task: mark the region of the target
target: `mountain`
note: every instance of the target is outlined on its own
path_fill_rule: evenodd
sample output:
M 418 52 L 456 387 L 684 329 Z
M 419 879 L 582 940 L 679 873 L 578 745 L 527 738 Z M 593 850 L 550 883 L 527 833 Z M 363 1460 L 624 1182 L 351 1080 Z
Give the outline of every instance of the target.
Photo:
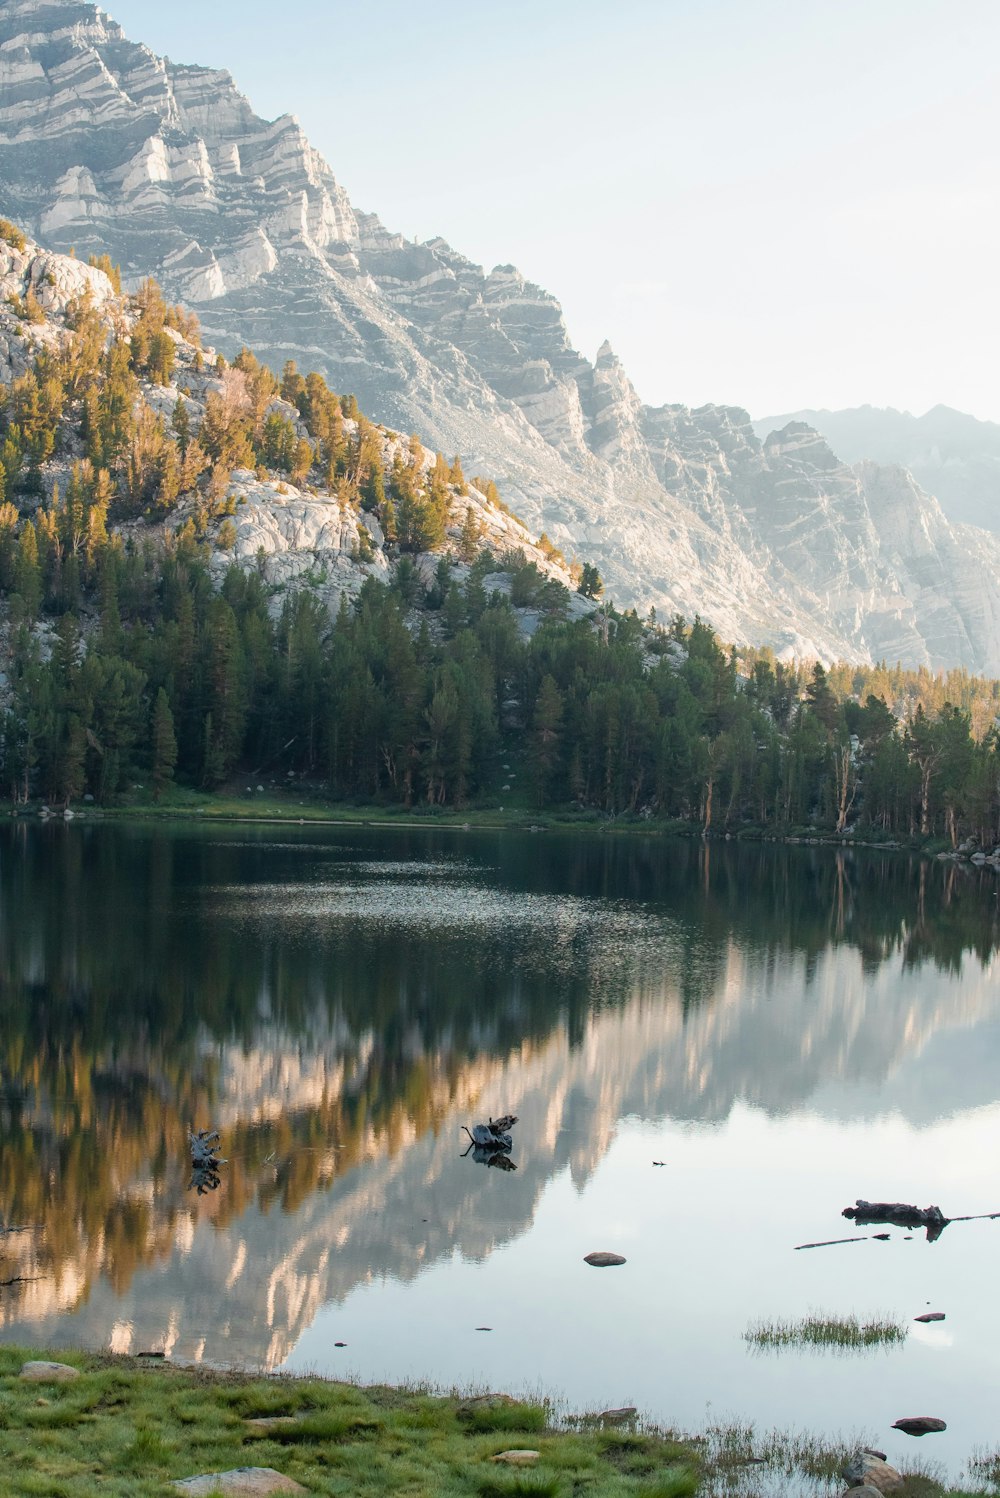
M 321 371 L 335 388 L 354 392 L 373 417 L 447 452 L 458 451 L 497 480 L 506 498 L 535 532 L 543 528 L 561 550 L 598 563 L 617 602 L 705 616 L 726 639 L 769 643 L 786 655 L 895 660 L 1000 673 L 1000 540 L 954 523 L 908 473 L 895 467 L 843 464 L 816 434 L 794 423 L 761 442 L 745 410 L 727 407 L 644 406 L 607 343 L 592 363 L 571 347 L 558 301 L 508 265 L 486 272 L 439 239 L 412 243 L 354 207 L 293 116 L 261 120 L 225 71 L 173 63 L 130 41 L 104 12 L 79 0 L 8 0 L 0 18 L 0 207 L 53 248 L 112 254 L 133 286 L 152 273 L 169 293 L 196 308 L 209 338 L 230 355 L 247 343 L 277 368 L 290 358 Z
M 919 417 L 890 408 L 866 406 L 841 410 L 804 410 L 754 422 L 754 431 L 761 437 L 792 420 L 805 422 L 820 432 L 846 461 L 853 463 L 866 459 L 906 467 L 928 492 L 934 493 L 951 523 L 975 525 L 1000 535 L 1000 426 L 939 404 Z

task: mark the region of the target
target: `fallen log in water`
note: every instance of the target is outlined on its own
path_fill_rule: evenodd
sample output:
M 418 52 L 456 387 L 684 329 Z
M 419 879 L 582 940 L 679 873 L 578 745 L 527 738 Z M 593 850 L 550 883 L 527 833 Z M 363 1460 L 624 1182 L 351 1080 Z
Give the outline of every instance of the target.
M 869 1202 L 859 1198 L 854 1206 L 843 1210 L 842 1215 L 859 1225 L 888 1224 L 906 1228 L 925 1227 L 928 1242 L 934 1242 L 950 1223 L 983 1220 L 1000 1220 L 1000 1212 L 946 1217 L 936 1205 L 921 1209 L 910 1204 Z M 887 1233 L 812 1242 L 796 1245 L 796 1250 L 811 1249 L 850 1243 L 890 1238 Z
M 886 1224 L 910 1228 L 925 1227 L 928 1242 L 933 1242 L 939 1237 L 951 1219 L 946 1218 L 938 1206 L 934 1205 L 922 1209 L 913 1205 L 900 1203 L 869 1202 L 863 1199 L 857 1199 L 855 1205 L 843 1210 L 842 1215 L 859 1225 Z

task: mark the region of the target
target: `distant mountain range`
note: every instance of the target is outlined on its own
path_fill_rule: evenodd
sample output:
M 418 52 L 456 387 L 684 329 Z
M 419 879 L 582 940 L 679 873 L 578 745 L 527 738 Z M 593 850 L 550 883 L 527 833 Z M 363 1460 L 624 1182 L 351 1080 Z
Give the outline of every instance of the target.
M 869 461 L 845 464 L 816 432 L 796 421 L 762 442 L 745 411 L 729 407 L 644 406 L 607 343 L 592 363 L 571 347 L 558 301 L 508 265 L 485 272 L 440 239 L 413 244 L 355 208 L 292 116 L 261 120 L 224 71 L 175 64 L 130 41 L 105 13 L 81 0 L 7 0 L 0 14 L 0 209 L 55 249 L 111 253 L 132 286 L 149 274 L 199 312 L 209 339 L 230 354 L 246 343 L 277 367 L 291 357 L 357 397 L 371 416 L 450 454 L 457 451 L 498 481 L 503 495 L 536 533 L 542 529 L 567 553 L 598 564 L 617 603 L 706 617 L 725 639 L 769 643 L 777 652 L 969 668 L 1000 674 L 1000 539 L 953 521 L 905 469 Z
M 923 488 L 936 496 L 950 522 L 981 527 L 1000 535 L 1000 423 L 984 421 L 941 404 L 919 417 L 893 409 L 864 406 L 836 411 L 807 409 L 754 421 L 754 431 L 761 437 L 791 421 L 805 422 L 818 431 L 847 463 L 867 460 L 906 467 Z

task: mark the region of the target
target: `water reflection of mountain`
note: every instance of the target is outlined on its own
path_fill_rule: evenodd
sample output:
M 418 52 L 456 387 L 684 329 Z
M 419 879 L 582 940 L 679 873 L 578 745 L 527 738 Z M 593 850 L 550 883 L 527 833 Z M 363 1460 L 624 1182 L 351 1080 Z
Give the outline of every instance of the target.
M 718 1121 L 741 1099 L 778 1113 L 822 1099 L 837 1112 L 845 1084 L 874 1099 L 888 1079 L 896 1097 L 921 1103 L 920 1061 L 946 1042 L 955 1064 L 934 1070 L 936 1116 L 994 1094 L 977 1028 L 1000 1020 L 992 958 L 996 908 L 974 878 L 900 859 L 855 862 L 756 849 L 749 859 L 682 845 L 419 838 L 354 834 L 336 846 L 242 838 L 17 830 L 0 848 L 2 894 L 2 1215 L 35 1230 L 4 1239 L 10 1273 L 29 1277 L 0 1309 L 7 1335 L 86 1340 L 169 1344 L 184 1354 L 277 1363 L 323 1303 L 380 1274 L 407 1279 L 455 1249 L 479 1259 L 527 1228 L 546 1182 L 566 1167 L 580 1184 L 597 1165 L 623 1115 Z M 518 1113 L 518 1172 L 503 1177 L 458 1159 L 461 1121 L 510 1108 Z M 223 1126 L 230 1163 L 223 1192 L 203 1202 L 184 1193 L 183 1127 L 208 1120 Z

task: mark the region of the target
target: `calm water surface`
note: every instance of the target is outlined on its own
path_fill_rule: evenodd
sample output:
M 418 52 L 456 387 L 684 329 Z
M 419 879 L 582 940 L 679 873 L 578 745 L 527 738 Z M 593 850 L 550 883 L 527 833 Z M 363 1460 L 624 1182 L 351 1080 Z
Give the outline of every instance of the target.
M 996 877 L 898 856 L 582 837 L 366 829 L 10 826 L 0 828 L 0 1217 L 21 1230 L 1 1238 L 0 1334 L 8 1341 L 101 1347 L 355 1376 L 556 1392 L 573 1408 L 631 1404 L 688 1429 L 731 1416 L 761 1426 L 864 1433 L 896 1459 L 915 1455 L 915 1444 L 887 1428 L 902 1415 L 939 1414 L 950 1427 L 918 1450 L 957 1474 L 974 1448 L 999 1446 L 1000 1305 L 995 1294 L 1000 1222 L 953 1223 L 933 1245 L 917 1233 L 795 1253 L 795 1245 L 854 1234 L 840 1212 L 857 1197 L 939 1204 L 947 1215 L 1000 1211 L 1000 976 Z M 896 1315 L 911 1327 L 904 1347 L 874 1354 L 753 1354 L 742 1335 L 756 1320 L 812 1312 Z M 511 1173 L 463 1159 L 462 1123 L 517 1112 Z M 189 1192 L 185 1129 L 218 1126 L 228 1161 L 217 1193 Z M 624 1253 L 626 1267 L 599 1272 L 582 1261 L 595 1248 Z M 919 1327 L 912 1316 L 942 1309 L 946 1322 Z

